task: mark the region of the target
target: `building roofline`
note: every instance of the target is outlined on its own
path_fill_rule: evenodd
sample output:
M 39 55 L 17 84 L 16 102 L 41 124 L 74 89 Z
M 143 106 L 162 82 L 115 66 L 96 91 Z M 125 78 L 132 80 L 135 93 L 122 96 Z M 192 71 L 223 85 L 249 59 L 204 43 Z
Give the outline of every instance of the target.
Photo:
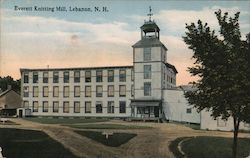
M 119 68 L 117 69 L 126 68 L 133 68 L 133 65 L 128 65 L 126 66 L 110 66 L 94 67 L 80 67 L 64 68 L 37 68 L 33 69 L 25 68 L 20 68 L 20 72 L 27 71 L 58 71 L 73 70 L 85 70 L 100 69 L 106 69 Z
M 179 73 L 178 72 L 174 65 L 168 64 L 170 63 L 165 63 L 165 65 L 169 68 L 171 68 L 175 73 Z
M 10 92 L 11 91 L 12 91 L 19 95 L 18 93 L 11 89 L 8 89 L 6 90 L 1 93 L 0 92 L 0 97 L 1 97 Z

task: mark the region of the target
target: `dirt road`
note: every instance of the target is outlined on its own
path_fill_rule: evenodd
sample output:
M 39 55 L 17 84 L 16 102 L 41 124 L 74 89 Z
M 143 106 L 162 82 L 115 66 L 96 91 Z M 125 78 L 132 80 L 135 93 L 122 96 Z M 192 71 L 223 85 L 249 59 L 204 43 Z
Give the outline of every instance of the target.
M 135 133 L 138 135 L 132 139 L 127 143 L 122 145 L 119 147 L 109 147 L 96 142 L 92 140 L 77 134 L 73 131 L 74 129 L 67 127 L 58 125 L 54 125 L 42 124 L 29 121 L 21 119 L 12 119 L 12 121 L 17 123 L 21 125 L 0 125 L 0 128 L 17 128 L 39 130 L 43 131 L 48 134 L 48 135 L 62 144 L 76 155 L 80 157 L 89 158 L 103 157 L 104 158 L 174 158 L 173 154 L 169 150 L 168 146 L 170 142 L 178 137 L 195 136 L 214 136 L 231 137 L 234 135 L 230 132 L 206 131 L 194 130 L 185 126 L 181 125 L 166 123 L 158 123 L 130 122 L 117 121 L 104 122 L 107 123 L 117 124 L 132 125 L 138 125 L 155 127 L 150 129 L 122 130 L 112 130 L 114 131 L 130 133 Z M 250 138 L 250 134 L 240 134 L 239 137 L 246 137 Z

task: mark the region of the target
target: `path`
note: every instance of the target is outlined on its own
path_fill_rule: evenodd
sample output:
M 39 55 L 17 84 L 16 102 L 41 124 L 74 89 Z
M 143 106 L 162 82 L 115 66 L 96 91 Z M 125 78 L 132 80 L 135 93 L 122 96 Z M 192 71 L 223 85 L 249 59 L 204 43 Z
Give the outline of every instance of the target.
M 159 123 L 129 122 L 117 121 L 105 122 L 108 123 L 117 124 L 150 126 L 155 128 L 148 129 L 124 130 L 113 130 L 113 131 L 133 133 L 137 133 L 137 136 L 129 141 L 128 143 L 124 144 L 119 147 L 109 147 L 96 142 L 92 140 L 82 136 L 74 132 L 72 128 L 67 127 L 53 124 L 42 124 L 29 121 L 21 119 L 13 119 L 11 120 L 21 125 L 0 125 L 0 127 L 11 128 L 17 128 L 39 130 L 43 131 L 48 134 L 48 135 L 62 144 L 73 153 L 79 157 L 94 158 L 99 156 L 112 158 L 116 157 L 123 158 L 156 158 L 174 158 L 173 154 L 170 152 L 168 147 L 171 142 L 178 137 L 201 136 L 214 136 L 231 137 L 234 135 L 230 132 L 206 131 L 194 130 L 185 126 L 181 125 L 165 123 L 161 124 Z M 240 133 L 238 137 L 246 137 L 250 138 L 250 134 L 244 134 Z

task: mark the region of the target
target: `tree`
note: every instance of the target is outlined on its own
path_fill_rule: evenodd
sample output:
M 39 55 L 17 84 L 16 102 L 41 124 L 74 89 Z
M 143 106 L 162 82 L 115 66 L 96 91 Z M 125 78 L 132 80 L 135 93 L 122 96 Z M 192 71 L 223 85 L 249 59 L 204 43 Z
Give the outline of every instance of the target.
M 20 93 L 20 87 L 21 83 L 19 78 L 19 80 L 14 80 L 11 76 L 7 76 L 5 77 L 0 77 L 0 89 L 3 91 L 7 90 L 9 85 L 10 86 L 11 86 L 12 89 L 18 93 Z
M 220 9 L 215 13 L 220 27 L 219 37 L 215 35 L 215 31 L 210 29 L 207 23 L 203 24 L 202 21 L 198 20 L 197 24 L 191 23 L 190 25 L 186 24 L 187 33 L 185 31 L 184 41 L 194 53 L 192 58 L 195 59 L 194 66 L 189 68 L 188 71 L 194 76 L 200 76 L 199 80 L 193 83 L 198 89 L 185 94 L 190 104 L 192 104 L 199 110 L 197 111 L 207 110 L 211 111 L 211 115 L 215 120 L 218 116 L 225 120 L 232 116 L 234 125 L 234 135 L 232 151 L 232 157 L 236 158 L 237 154 L 237 141 L 240 122 L 250 122 L 250 50 L 249 33 L 245 41 L 242 39 L 239 25 L 239 12 L 236 13 L 233 18 L 228 16 L 227 11 L 223 16 Z

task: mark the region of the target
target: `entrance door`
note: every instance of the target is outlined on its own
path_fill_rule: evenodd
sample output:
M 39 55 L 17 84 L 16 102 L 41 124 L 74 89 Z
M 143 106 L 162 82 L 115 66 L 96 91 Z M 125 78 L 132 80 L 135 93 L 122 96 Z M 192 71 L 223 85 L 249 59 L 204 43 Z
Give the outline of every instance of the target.
M 154 113 L 155 117 L 159 117 L 159 106 L 155 106 L 157 107 L 154 107 Z
M 22 117 L 23 117 L 23 110 L 20 109 L 19 111 L 19 115 L 17 116 Z

